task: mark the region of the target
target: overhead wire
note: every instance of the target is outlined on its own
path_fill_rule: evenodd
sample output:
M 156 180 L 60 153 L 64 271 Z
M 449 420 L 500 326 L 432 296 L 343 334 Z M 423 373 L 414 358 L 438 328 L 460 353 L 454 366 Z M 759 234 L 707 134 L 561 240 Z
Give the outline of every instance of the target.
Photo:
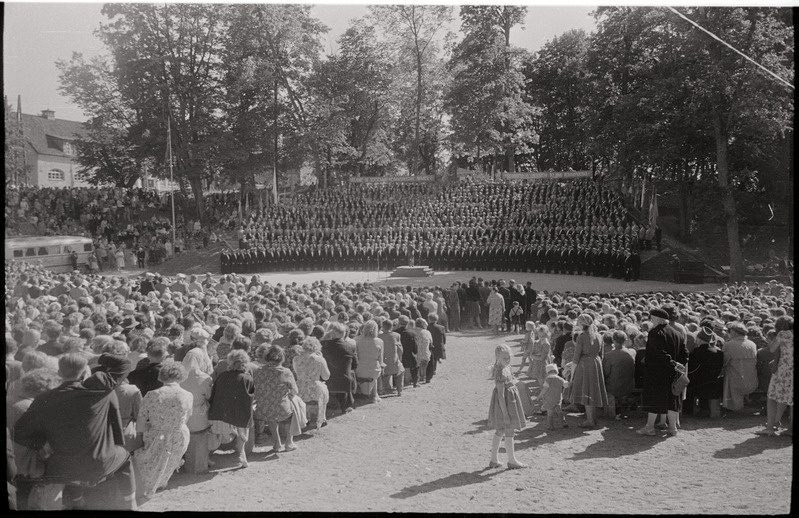
M 669 6 L 664 6 L 664 7 L 702 31 L 743 57 L 791 89 L 795 89 L 794 85 L 744 53 L 737 49 L 717 35 L 706 29 L 674 8 Z

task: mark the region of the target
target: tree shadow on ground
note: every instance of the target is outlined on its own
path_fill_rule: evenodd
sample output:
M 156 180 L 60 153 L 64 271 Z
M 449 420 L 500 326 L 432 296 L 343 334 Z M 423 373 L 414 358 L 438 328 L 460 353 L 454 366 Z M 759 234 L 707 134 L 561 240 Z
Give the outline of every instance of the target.
M 746 413 L 730 413 L 718 418 L 688 416 L 682 415 L 680 419 L 680 427 L 687 430 L 710 429 L 721 429 L 733 431 L 765 424 L 764 417 Z
M 440 479 L 413 486 L 409 486 L 396 493 L 390 495 L 391 498 L 401 499 L 405 499 L 443 489 L 455 488 L 484 482 L 490 480 L 501 471 L 488 472 L 490 468 L 486 467 L 479 470 L 471 472 L 462 472 L 453 474 Z
M 599 458 L 618 458 L 624 456 L 634 455 L 651 448 L 663 440 L 670 437 L 666 432 L 658 430 L 656 436 L 643 436 L 636 434 L 635 428 L 623 427 L 606 428 L 601 431 L 602 439 L 589 444 L 584 451 L 576 453 L 567 460 L 581 460 Z
M 758 455 L 764 452 L 765 450 L 786 448 L 791 446 L 792 442 L 790 437 L 770 436 L 754 436 L 739 443 L 732 446 L 732 447 L 719 450 L 714 453 L 713 457 L 719 459 L 736 459 Z

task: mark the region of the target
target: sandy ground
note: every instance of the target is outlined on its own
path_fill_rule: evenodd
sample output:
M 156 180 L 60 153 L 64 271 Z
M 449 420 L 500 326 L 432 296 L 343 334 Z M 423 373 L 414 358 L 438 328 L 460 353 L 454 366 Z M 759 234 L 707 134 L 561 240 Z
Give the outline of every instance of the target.
M 777 514 L 790 512 L 793 444 L 788 437 L 761 437 L 751 434 L 766 420 L 752 409 L 714 421 L 684 417 L 678 436 L 640 437 L 633 432 L 645 420 L 636 414 L 621 422 L 602 418 L 599 428 L 587 431 L 576 427 L 582 416 L 570 414 L 570 428 L 546 432 L 544 417 L 534 416 L 517 436 L 518 456 L 531 467 L 521 470 L 487 469 L 492 431 L 486 429 L 487 412 L 493 385 L 487 373 L 495 345 L 505 340 L 515 351 L 514 367 L 519 363 L 518 338 L 468 332 L 449 334 L 447 356 L 431 384 L 405 390 L 402 397 L 385 397 L 379 404 L 368 404 L 361 398 L 355 411 L 341 416 L 337 410 L 328 411 L 329 426 L 300 436 L 297 451 L 268 455 L 269 444 L 257 444 L 248 469 L 236 469 L 233 453 L 214 453 L 215 467 L 206 475 L 175 474 L 167 487 L 140 508 L 144 511 L 391 511 L 414 512 L 645 513 Z M 299 283 L 303 275 L 290 274 Z

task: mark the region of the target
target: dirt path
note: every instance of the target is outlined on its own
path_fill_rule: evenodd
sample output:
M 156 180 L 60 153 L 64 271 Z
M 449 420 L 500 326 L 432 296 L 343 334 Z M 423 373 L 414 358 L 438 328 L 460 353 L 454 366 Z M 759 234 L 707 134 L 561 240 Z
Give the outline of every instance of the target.
M 792 480 L 792 442 L 786 437 L 763 438 L 751 434 L 765 419 L 749 414 L 713 422 L 685 417 L 678 437 L 638 437 L 633 431 L 644 423 L 638 416 L 622 421 L 601 419 L 599 429 L 585 431 L 576 427 L 580 417 L 569 415 L 570 429 L 547 433 L 543 417 L 534 417 L 517 437 L 519 457 L 531 467 L 523 470 L 487 469 L 492 431 L 484 429 L 492 386 L 487 376 L 495 345 L 505 339 L 518 353 L 518 339 L 456 332 L 448 338 L 447 357 L 433 383 L 404 391 L 402 398 L 386 397 L 380 404 L 363 404 L 350 414 L 329 413 L 329 427 L 300 437 L 298 451 L 267 456 L 270 445 L 257 445 L 248 469 L 234 469 L 234 455 L 215 454 L 216 467 L 207 475 L 176 474 L 167 487 L 140 509 L 144 511 L 338 511 L 597 513 L 655 513 L 772 514 L 789 512 Z

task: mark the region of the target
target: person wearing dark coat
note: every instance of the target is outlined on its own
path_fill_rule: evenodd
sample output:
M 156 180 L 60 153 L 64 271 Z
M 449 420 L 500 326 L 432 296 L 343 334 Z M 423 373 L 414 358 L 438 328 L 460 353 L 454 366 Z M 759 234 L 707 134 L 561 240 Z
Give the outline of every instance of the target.
M 414 387 L 418 387 L 419 369 L 419 365 L 416 356 L 418 352 L 418 347 L 415 334 L 407 328 L 410 320 L 406 315 L 401 315 L 398 320 L 399 327 L 393 331 L 400 335 L 400 339 L 403 350 L 403 354 L 401 360 L 404 368 L 411 373 L 412 382 Z
M 723 392 L 723 382 L 724 356 L 722 350 L 715 343 L 714 335 L 711 328 L 703 327 L 697 334 L 696 339 L 699 345 L 690 353 L 688 374 L 690 382 L 687 388 L 687 395 L 683 405 L 683 413 L 692 415 L 696 401 L 698 398 L 699 411 L 706 414 L 711 411 L 710 402 L 715 400 L 717 404 L 712 406 L 718 408 Z
M 685 372 L 689 354 L 685 343 L 676 330 L 668 325 L 668 312 L 660 308 L 650 310 L 650 320 L 654 327 L 648 332 L 644 363 L 644 375 L 642 397 L 642 409 L 648 413 L 647 425 L 636 432 L 641 435 L 655 435 L 655 420 L 659 414 L 668 414 L 669 433 L 675 436 L 677 432 L 677 420 L 681 405 L 681 395 L 673 395 L 671 386 L 679 372 Z
M 426 368 L 425 379 L 429 384 L 437 369 L 437 364 L 446 358 L 446 352 L 445 348 L 446 340 L 446 331 L 444 326 L 438 324 L 438 316 L 435 314 L 430 314 L 427 319 L 429 323 L 428 330 L 432 337 L 431 357 Z
M 86 357 L 78 353 L 68 353 L 59 359 L 59 374 L 63 381 L 61 385 L 36 397 L 29 408 L 16 423 L 14 429 L 14 442 L 37 452 L 47 445 L 50 455 L 46 458 L 44 475 L 39 479 L 48 484 L 64 484 L 63 503 L 66 509 L 82 509 L 87 505 L 85 497 L 94 496 L 105 508 L 135 510 L 135 480 L 129 455 L 124 446 L 123 430 L 118 400 L 114 389 L 130 365 L 128 358 L 106 354 L 101 355 L 98 361 L 100 368 L 89 376 Z
M 355 346 L 345 341 L 348 331 L 347 327 L 342 323 L 334 321 L 321 343 L 322 347 L 322 354 L 328 365 L 330 376 L 326 383 L 331 396 L 335 395 L 343 413 L 352 412 L 354 403 L 354 394 L 357 384 L 355 373 L 358 364 Z
M 225 422 L 235 428 L 236 434 L 236 451 L 241 467 L 248 467 L 246 456 L 245 445 L 249 438 L 249 431 L 253 423 L 253 402 L 255 394 L 255 386 L 251 372 L 248 367 L 251 358 L 242 350 L 232 350 L 227 357 L 227 370 L 219 374 L 214 383 L 209 401 L 208 420 Z
M 168 339 L 160 337 L 155 339 L 148 347 L 147 352 L 147 358 L 140 361 L 135 368 L 128 376 L 128 382 L 139 389 L 143 397 L 148 392 L 159 388 L 164 385 L 158 378 L 162 361 L 166 358 Z

